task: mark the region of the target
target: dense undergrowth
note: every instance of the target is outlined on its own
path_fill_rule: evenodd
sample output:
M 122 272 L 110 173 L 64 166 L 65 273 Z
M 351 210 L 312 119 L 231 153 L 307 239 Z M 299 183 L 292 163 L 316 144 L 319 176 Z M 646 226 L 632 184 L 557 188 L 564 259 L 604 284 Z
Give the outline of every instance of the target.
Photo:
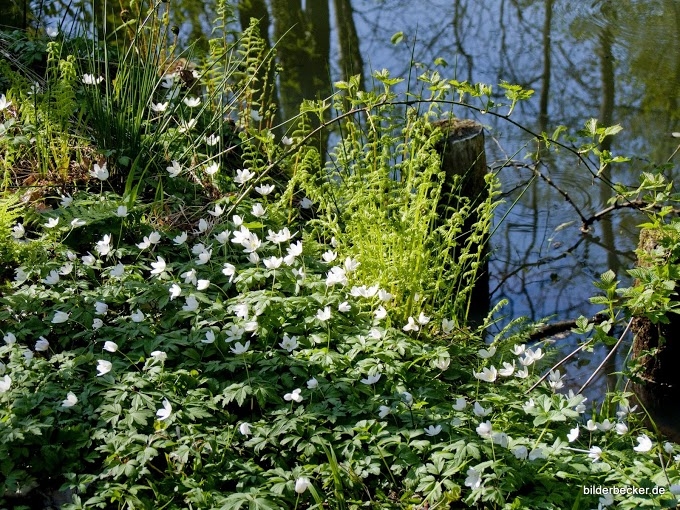
M 165 45 L 159 5 L 141 13 L 133 37 L 144 38 L 143 56 L 57 35 L 45 45 L 45 82 L 34 84 L 18 61 L 3 61 L 0 140 L 5 189 L 0 206 L 0 255 L 4 272 L 0 316 L 0 502 L 26 508 L 59 489 L 69 500 L 62 508 L 530 508 L 675 507 L 679 481 L 680 448 L 645 428 L 630 393 L 611 393 L 599 404 L 566 390 L 558 368 L 530 391 L 557 356 L 542 344 L 526 345 L 532 327 L 520 318 L 486 342 L 491 318 L 473 329 L 467 319 L 469 293 L 483 260 L 483 245 L 498 197 L 498 183 L 489 174 L 483 201 L 461 199 L 443 222 L 439 214 L 444 181 L 435 144 L 441 133 L 429 123 L 451 105 L 473 100 L 490 110 L 510 107 L 527 94 L 505 84 L 510 105 L 492 104 L 489 87 L 459 83 L 428 72 L 420 78 L 428 95 L 405 104 L 391 89 L 398 81 L 385 71 L 375 73 L 378 92 L 358 91 L 358 80 L 339 84 L 335 100 L 304 104 L 293 124 L 273 127 L 274 105 L 260 94 L 274 55 L 265 51 L 254 24 L 244 33 L 211 41 L 211 52 L 195 69 L 171 54 L 177 49 Z M 621 313 L 613 274 L 606 273 L 598 285 L 606 294 L 599 298 L 611 317 L 599 326 L 580 321 L 580 332 L 604 342 Z M 319 151 L 317 121 L 326 129 L 341 125 L 341 141 L 328 157 Z M 671 190 L 659 175 L 648 174 L 634 196 Z M 626 494 L 587 494 L 583 486 L 626 490 Z M 660 298 L 645 309 L 668 312 L 668 302 Z M 138 66 L 141 56 L 158 64 L 152 73 Z M 468 217 L 478 218 L 472 231 L 463 232 Z M 639 300 L 643 290 L 628 289 L 628 298 Z M 592 139 L 606 131 L 592 124 Z M 222 3 L 223 23 L 231 14 Z M 663 213 L 649 212 L 663 224 Z

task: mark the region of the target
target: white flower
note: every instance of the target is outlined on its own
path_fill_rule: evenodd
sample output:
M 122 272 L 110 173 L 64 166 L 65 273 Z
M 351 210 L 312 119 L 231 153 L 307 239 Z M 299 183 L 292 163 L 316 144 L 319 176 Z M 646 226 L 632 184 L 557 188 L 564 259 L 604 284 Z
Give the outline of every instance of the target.
M 378 414 L 381 419 L 384 418 L 391 413 L 391 408 L 387 406 L 383 405 L 382 404 L 379 408 L 379 412 Z
M 596 423 L 596 426 L 599 431 L 606 432 L 610 430 L 614 427 L 614 423 L 610 422 L 609 418 L 604 420 L 604 421 L 600 423 Z
M 637 405 L 636 405 L 631 408 L 627 405 L 620 403 L 618 406 L 617 416 L 620 420 L 624 418 L 629 414 L 633 412 L 637 409 Z
M 172 407 L 170 403 L 166 397 L 163 401 L 162 405 L 163 405 L 162 409 L 157 410 L 156 415 L 159 421 L 162 421 L 166 419 L 171 415 L 172 411 Z
M 602 449 L 596 446 L 592 446 L 589 450 L 588 457 L 591 458 L 593 463 L 599 461 L 602 453 Z
M 165 260 L 161 257 L 157 255 L 157 260 L 156 262 L 152 262 L 151 265 L 153 269 L 150 274 L 161 275 L 167 268 Z
M 230 349 L 232 353 L 237 355 L 244 354 L 249 349 L 250 345 L 250 341 L 246 341 L 245 344 L 241 344 L 240 342 L 236 342 L 234 346 L 230 348 Z
M 189 107 L 192 108 L 196 107 L 200 104 L 201 100 L 199 97 L 188 97 L 188 96 L 183 99 L 184 104 Z
M 102 320 L 98 318 L 95 318 L 93 321 L 92 328 L 95 330 L 100 329 L 104 324 Z
M 73 228 L 77 228 L 82 226 L 86 224 L 86 222 L 85 221 L 78 218 L 74 218 L 70 223 L 70 224 Z
M 111 341 L 106 341 L 104 344 L 103 349 L 107 351 L 108 352 L 115 353 L 118 349 L 118 348 L 117 344 Z
M 421 312 L 417 320 L 420 325 L 425 325 L 429 323 L 430 322 L 430 318 L 426 316 L 423 312 Z
M 109 170 L 108 172 L 106 161 L 101 166 L 96 162 L 92 171 L 91 170 L 89 175 L 100 180 L 100 181 L 104 181 L 108 179 L 109 175 Z
M 300 202 L 299 204 L 302 209 L 309 209 L 312 207 L 313 203 L 314 202 L 307 197 L 304 197 Z
M 320 321 L 324 322 L 331 318 L 331 310 L 330 306 L 326 306 L 323 310 L 319 309 L 316 314 L 316 318 Z
M 62 275 L 67 275 L 71 273 L 73 269 L 73 264 L 70 262 L 66 262 L 59 270 L 59 274 Z
M 628 428 L 626 424 L 624 423 L 617 423 L 615 427 L 615 429 L 618 435 L 624 435 L 628 432 Z M 672 448 L 671 446 L 671 450 L 672 452 Z M 668 444 L 670 443 L 665 443 Z
M 89 251 L 88 254 L 84 256 L 81 257 L 82 263 L 86 266 L 91 266 L 95 264 L 96 260 L 96 259 Z
M 512 450 L 513 455 L 519 460 L 526 460 L 528 456 L 528 451 L 526 447 L 522 445 L 520 445 Z
M 562 379 L 563 376 L 561 375 L 559 370 L 551 370 L 548 377 L 548 381 L 549 385 L 553 391 L 560 389 L 564 386 Z
M 242 240 L 241 244 L 244 249 L 244 253 L 251 253 L 256 251 L 261 247 L 261 242 L 256 233 L 251 232 Z
M 214 237 L 219 243 L 223 245 L 227 243 L 231 234 L 231 231 L 227 230 L 226 230 L 214 235 Z M 211 210 L 208 212 L 212 214 Z
M 125 270 L 125 266 L 121 263 L 120 262 L 110 270 L 110 276 L 115 277 L 120 277 L 124 274 Z
M 61 197 L 60 206 L 65 208 L 69 207 L 72 203 L 73 199 L 70 195 L 66 194 L 68 195 L 61 195 Z
M 591 432 L 597 430 L 597 424 L 594 420 L 590 419 L 589 419 L 586 424 L 586 429 Z
M 180 174 L 182 170 L 181 166 L 179 162 L 175 160 L 171 161 L 171 166 L 166 167 L 166 170 L 171 178 L 175 178 Z
M 224 340 L 228 343 L 236 340 L 240 340 L 244 332 L 244 329 L 237 325 L 233 324 L 226 330 L 227 336 Z
M 369 332 L 369 337 L 373 339 L 378 340 L 381 338 L 382 338 L 382 333 L 379 329 L 375 328 L 371 328 L 371 329 Z
M 164 112 L 167 108 L 169 103 L 168 102 L 162 103 L 161 102 L 157 103 L 151 102 L 150 106 L 151 110 L 157 113 L 162 112 Z
M 160 82 L 161 87 L 168 89 L 173 87 L 175 74 L 167 74 L 162 77 L 162 79 L 161 84 Z
M 232 282 L 235 275 L 236 270 L 235 266 L 229 263 L 225 263 L 223 267 L 222 272 L 225 276 L 230 276 L 229 280 L 230 284 Z
M 508 435 L 505 433 L 501 432 L 497 432 L 492 434 L 492 440 L 494 444 L 497 444 L 504 448 L 507 448 L 510 439 Z
M 671 486 L 670 484 L 669 490 L 672 494 L 677 496 L 680 495 L 680 484 L 672 484 Z
M 39 352 L 43 352 L 48 350 L 49 348 L 49 341 L 42 336 L 40 336 L 38 341 L 36 342 L 35 347 L 35 351 Z
M 520 356 L 525 353 L 526 345 L 524 344 L 517 344 L 513 346 L 512 351 L 516 356 Z
M 97 85 L 103 81 L 104 79 L 102 76 L 96 77 L 92 74 L 87 74 L 87 73 L 82 76 L 82 83 L 86 85 Z
M 295 492 L 299 494 L 301 494 L 305 492 L 311 485 L 311 483 L 309 479 L 305 477 L 301 477 L 297 479 L 296 478 L 295 487 Z
M 385 308 L 382 306 L 380 306 L 375 310 L 374 315 L 377 320 L 381 320 L 385 318 L 387 316 L 387 312 Z
M 170 300 L 174 300 L 176 298 L 181 295 L 181 288 L 177 283 L 173 283 L 170 288 L 169 290 L 170 296 Z
M 441 431 L 442 429 L 441 425 L 435 425 L 437 426 L 430 425 L 430 426 L 424 429 L 425 433 L 429 436 L 434 436 L 438 435 Z
M 28 274 L 25 270 L 24 268 L 20 267 L 15 269 L 15 274 L 14 281 L 18 284 L 20 284 L 24 282 L 28 279 Z
M 216 338 L 214 333 L 212 330 L 208 330 L 205 335 L 205 338 L 200 341 L 203 343 L 210 344 L 214 343 Z
M 649 437 L 645 434 L 637 437 L 638 446 L 634 447 L 634 451 L 642 453 L 648 452 L 653 448 L 653 443 Z
M 56 227 L 59 222 L 59 218 L 57 217 L 55 218 L 49 218 L 47 222 L 44 226 L 46 228 L 52 228 Z
M 360 264 L 357 260 L 350 258 L 352 257 L 347 257 L 344 262 L 344 267 L 346 272 L 349 273 L 356 271 Z
M 486 438 L 490 438 L 492 434 L 492 425 L 490 421 L 486 421 L 481 423 L 476 427 L 476 431 L 480 437 Z
M 329 263 L 334 261 L 337 257 L 337 253 L 331 250 L 328 250 L 322 254 L 322 258 L 324 262 Z
M 377 373 L 373 375 L 369 375 L 365 378 L 360 380 L 360 382 L 367 385 L 371 385 L 377 383 L 381 377 L 381 373 Z
M 302 401 L 304 399 L 301 395 L 301 389 L 297 388 L 292 393 L 288 393 L 284 395 L 284 400 L 289 401 L 293 401 L 298 403 Z
M 246 422 L 244 422 L 239 425 L 239 431 L 242 435 L 246 436 L 251 435 L 251 427 L 250 423 Z
M 56 311 L 54 316 L 51 321 L 53 324 L 57 324 L 62 323 L 68 321 L 70 315 L 71 314 L 60 311 Z
M 467 470 L 467 476 L 464 482 L 464 485 L 474 490 L 481 486 L 481 473 L 472 467 Z
M 4 375 L 3 379 L 0 379 L 0 394 L 7 392 L 10 388 L 12 383 L 12 381 L 9 375 Z
M 533 398 L 532 398 L 525 402 L 522 407 L 524 412 L 528 414 L 530 414 L 535 411 L 536 407 Z
M 151 358 L 153 358 L 153 360 L 158 361 L 162 363 L 166 361 L 167 357 L 167 355 L 164 351 L 160 351 L 158 350 L 156 351 L 152 351 L 150 354 Z
M 410 406 L 413 402 L 413 398 L 411 393 L 407 391 L 405 391 L 401 393 L 401 396 L 407 406 Z
M 205 141 L 208 146 L 214 146 L 218 144 L 220 140 L 220 137 L 216 134 L 214 133 L 209 136 L 205 136 Z
M 251 110 L 250 115 L 252 119 L 256 122 L 258 122 L 262 120 L 262 117 L 259 111 L 255 110 Z
M 205 171 L 207 175 L 212 176 L 216 174 L 219 170 L 219 163 L 215 162 L 205 168 Z
M 105 256 L 109 254 L 112 248 L 111 243 L 111 234 L 106 234 L 101 240 L 96 243 L 95 249 L 101 256 Z
M 51 270 L 49 274 L 43 279 L 40 281 L 48 285 L 54 285 L 59 282 L 60 278 L 57 270 Z
M 314 378 L 309 379 L 306 384 L 307 384 L 308 389 L 315 389 L 318 387 L 318 383 L 317 379 L 313 377 Z
M 254 190 L 260 194 L 260 195 L 265 196 L 269 195 L 275 188 L 275 186 L 271 184 L 267 185 L 256 186 Z
M 200 291 L 209 288 L 211 282 L 207 279 L 198 279 L 196 285 L 196 289 Z
M 293 144 L 293 139 L 289 137 L 284 135 L 281 140 L 281 143 L 284 145 L 289 146 Z
M 344 269 L 336 266 L 331 268 L 326 277 L 326 283 L 327 287 L 329 287 L 338 284 L 343 285 L 347 285 L 347 280 L 346 273 Z
M 344 313 L 349 312 L 351 309 L 351 307 L 347 301 L 344 301 L 338 305 L 338 311 Z
M 268 234 L 266 237 L 267 240 L 274 243 L 279 244 L 287 241 L 291 239 L 292 235 L 289 229 L 286 227 L 278 232 L 273 232 L 272 230 L 268 230 Z
M 517 378 L 524 379 L 528 377 L 529 375 L 528 371 L 525 367 L 524 369 L 518 370 L 517 371 L 515 374 L 515 375 Z
M 145 317 L 144 313 L 139 309 L 137 311 L 132 314 L 131 315 L 131 320 L 136 323 L 139 323 L 143 321 Z
M 76 395 L 72 392 L 68 392 L 65 400 L 63 400 L 61 406 L 65 408 L 69 408 L 74 406 L 78 403 L 78 399 Z
M 203 233 L 207 231 L 209 227 L 209 225 L 207 221 L 205 219 L 201 218 L 199 221 L 198 226 L 198 233 Z
M 248 305 L 244 303 L 242 303 L 234 306 L 233 310 L 235 315 L 240 318 L 247 319 L 249 313 L 248 309 Z
M 492 410 L 492 408 L 490 407 L 486 409 L 482 407 L 479 403 L 480 402 L 475 402 L 473 410 L 474 414 L 479 417 L 484 417 L 488 415 Z
M 578 438 L 580 430 L 578 424 L 575 428 L 571 429 L 569 433 L 567 434 L 567 438 L 570 443 L 575 441 Z
M 187 232 L 183 231 L 182 233 L 177 236 L 173 238 L 173 243 L 178 246 L 182 245 L 186 241 L 188 236 Z
M 503 376 L 504 377 L 508 377 L 512 375 L 514 373 L 515 367 L 514 360 L 512 364 L 511 364 L 507 362 L 503 362 L 503 368 L 499 369 L 498 371 L 499 375 Z
M 418 331 L 420 328 L 416 323 L 413 317 L 409 315 L 407 324 L 403 326 L 402 330 L 407 332 L 411 331 Z
M 466 408 L 467 402 L 465 398 L 460 397 L 456 399 L 456 403 L 452 406 L 454 410 L 458 411 L 462 411 Z
M 236 183 L 240 185 L 244 185 L 248 181 L 254 177 L 255 177 L 255 173 L 254 173 L 247 169 L 237 169 L 237 176 L 233 179 Z
M 118 206 L 116 214 L 119 217 L 125 217 L 128 215 L 128 211 L 127 206 L 123 205 L 119 205 L 121 206 Z
M 15 239 L 20 239 L 25 235 L 25 231 L 24 227 L 22 223 L 17 223 L 17 224 L 13 226 L 11 236 Z
M 533 449 L 529 452 L 528 459 L 531 461 L 539 459 L 542 459 L 546 457 L 545 451 L 541 448 L 537 448 Z
M 288 337 L 289 336 L 285 334 L 284 333 L 283 340 L 279 345 L 284 349 L 290 353 L 298 347 L 297 337 L 296 336 Z
M 256 203 L 252 206 L 252 211 L 251 211 L 254 216 L 259 218 L 265 215 L 266 211 L 260 202 Z
M 446 319 L 442 319 L 442 330 L 444 334 L 450 334 L 453 329 L 455 324 L 453 320 Z
M 185 305 L 183 305 L 182 310 L 188 312 L 192 312 L 198 309 L 199 305 L 197 299 L 192 295 L 185 297 Z
M 668 454 L 672 454 L 674 450 L 673 444 L 667 441 L 665 443 L 664 441 L 663 447 L 664 451 Z
M 97 301 L 96 303 L 95 301 L 95 313 L 98 315 L 106 315 L 108 311 L 109 307 L 106 303 L 101 302 Z
M 272 257 L 265 258 L 263 261 L 264 265 L 269 269 L 275 269 L 279 268 L 282 264 L 283 262 L 283 258 L 281 257 L 276 257 L 272 256 Z
M 101 359 L 97 361 L 97 368 L 98 376 L 102 376 L 110 372 L 112 368 L 112 363 L 106 360 L 101 360 Z
M 474 377 L 480 380 L 488 382 L 494 382 L 497 377 L 497 372 L 496 367 L 492 366 L 483 368 L 482 372 L 477 373 L 473 372 Z
M 3 95 L 0 95 L 0 111 L 4 110 L 9 107 L 12 103 L 11 102 L 6 100 L 6 98 L 5 94 L 1 94 Z
M 179 124 L 178 132 L 182 133 L 186 133 L 186 132 L 191 130 L 196 125 L 197 121 L 194 117 L 187 122 L 188 121 L 180 121 L 180 126 Z
M 480 349 L 478 352 L 479 357 L 483 359 L 487 359 L 493 356 L 496 352 L 496 348 L 495 346 L 491 346 L 488 350 L 486 349 Z

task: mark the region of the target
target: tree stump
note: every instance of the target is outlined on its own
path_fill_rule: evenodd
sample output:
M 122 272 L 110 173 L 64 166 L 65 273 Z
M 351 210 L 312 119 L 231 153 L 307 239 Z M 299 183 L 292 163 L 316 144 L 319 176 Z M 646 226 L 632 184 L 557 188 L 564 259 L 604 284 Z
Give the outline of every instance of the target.
M 438 210 L 441 217 L 445 218 L 451 208 L 457 208 L 462 199 L 469 199 L 473 210 L 488 197 L 485 179 L 487 170 L 483 126 L 474 120 L 466 119 L 449 119 L 433 123 L 445 133 L 436 146 L 442 160 L 442 168 L 446 175 Z M 473 323 L 478 323 L 487 315 L 490 306 L 488 264 L 488 250 L 485 245 L 483 268 L 478 269 L 476 281 L 471 296 L 470 318 Z M 470 232 L 478 217 L 474 213 L 465 221 L 464 232 Z M 455 177 L 460 175 L 461 181 L 459 185 L 454 184 Z M 467 237 L 462 237 L 459 245 L 464 245 L 467 241 Z M 486 246 L 488 238 L 482 241 Z
M 680 408 L 676 405 L 680 399 L 680 370 L 676 367 L 680 357 L 680 342 L 674 333 L 680 330 L 680 316 L 673 314 L 668 316 L 669 322 L 665 324 L 660 323 L 654 324 L 649 318 L 642 316 L 634 316 L 630 326 L 634 334 L 632 359 L 640 368 L 633 384 L 633 389 L 638 398 L 656 422 L 657 426 L 670 437 L 680 438 L 680 431 L 677 426 L 680 422 Z M 642 254 L 649 253 L 658 247 L 660 238 L 656 231 L 642 229 L 638 249 Z M 647 264 L 641 255 L 638 259 L 638 265 L 643 266 Z

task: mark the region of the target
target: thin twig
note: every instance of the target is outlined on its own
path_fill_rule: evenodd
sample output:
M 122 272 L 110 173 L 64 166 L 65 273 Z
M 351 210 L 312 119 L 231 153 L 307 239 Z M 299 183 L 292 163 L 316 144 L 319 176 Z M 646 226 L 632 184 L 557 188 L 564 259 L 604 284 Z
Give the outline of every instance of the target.
M 632 317 L 628 322 L 625 329 L 616 343 L 604 359 L 579 390 L 577 393 L 582 393 L 583 391 L 590 383 L 595 377 L 598 372 L 602 369 L 609 359 L 614 354 L 626 335 L 630 328 L 632 323 Z
M 559 362 L 552 366 L 549 370 L 545 372 L 543 376 L 537 381 L 527 390 L 525 392 L 526 395 L 535 389 L 535 388 L 549 376 L 552 371 L 559 367 L 579 352 L 593 340 L 591 337 L 589 340 L 582 344 L 565 357 L 560 360 Z

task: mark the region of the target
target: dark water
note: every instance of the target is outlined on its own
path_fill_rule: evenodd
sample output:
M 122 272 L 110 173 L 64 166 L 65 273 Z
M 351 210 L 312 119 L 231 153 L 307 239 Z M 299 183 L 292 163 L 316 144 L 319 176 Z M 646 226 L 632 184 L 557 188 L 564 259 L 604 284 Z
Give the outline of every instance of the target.
M 632 155 L 632 162 L 615 167 L 609 176 L 612 181 L 635 184 L 641 171 L 651 164 L 675 163 L 678 143 L 670 134 L 680 130 L 680 3 L 675 0 L 636 1 L 506 0 L 262 0 L 251 2 L 251 12 L 237 11 L 243 25 L 251 15 L 259 18 L 271 41 L 276 41 L 286 80 L 299 81 L 300 86 L 288 86 L 281 79 L 282 110 L 290 114 L 302 96 L 330 94 L 330 82 L 360 71 L 370 87 L 370 71 L 387 68 L 396 76 L 412 77 L 406 86 L 417 88 L 421 62 L 429 66 L 439 57 L 447 63 L 441 73 L 448 77 L 495 85 L 504 80 L 535 90 L 533 98 L 519 105 L 511 118 L 532 132 L 551 131 L 563 124 L 573 133 L 592 117 L 605 124 L 620 124 L 624 130 L 604 146 L 615 154 Z M 561 190 L 568 193 L 571 201 L 531 172 L 526 155 L 538 149 L 530 134 L 503 119 L 457 108 L 456 116 L 476 118 L 487 127 L 487 160 L 500 177 L 507 195 L 498 212 L 490 267 L 492 300 L 508 299 L 509 304 L 501 313 L 506 317 L 573 319 L 580 315 L 591 316 L 599 310 L 587 300 L 596 290 L 591 283 L 608 269 L 614 270 L 622 281 L 627 282 L 626 269 L 632 267 L 641 216 L 621 210 L 593 224 L 587 233 L 582 232 L 579 211 L 586 219 L 604 208 L 612 193 L 609 186 L 593 176 L 574 154 L 564 150 L 544 154 L 537 169 Z M 188 42 L 210 33 L 210 20 L 215 19 L 214 3 L 195 0 L 169 3 L 173 20 L 180 26 L 180 36 Z M 602 350 L 582 357 L 570 369 L 570 378 L 582 382 L 605 355 Z M 37 22 L 44 26 L 60 24 L 66 11 L 50 1 Z M 601 395 L 616 379 L 600 379 L 593 393 Z M 560 341 L 567 352 L 576 345 L 577 338 L 567 338 Z M 403 41 L 395 45 L 389 41 L 395 32 L 404 32 Z M 666 173 L 672 178 L 676 171 L 671 165 Z M 626 352 L 617 354 L 619 366 Z M 35 13 L 41 3 L 32 2 Z

